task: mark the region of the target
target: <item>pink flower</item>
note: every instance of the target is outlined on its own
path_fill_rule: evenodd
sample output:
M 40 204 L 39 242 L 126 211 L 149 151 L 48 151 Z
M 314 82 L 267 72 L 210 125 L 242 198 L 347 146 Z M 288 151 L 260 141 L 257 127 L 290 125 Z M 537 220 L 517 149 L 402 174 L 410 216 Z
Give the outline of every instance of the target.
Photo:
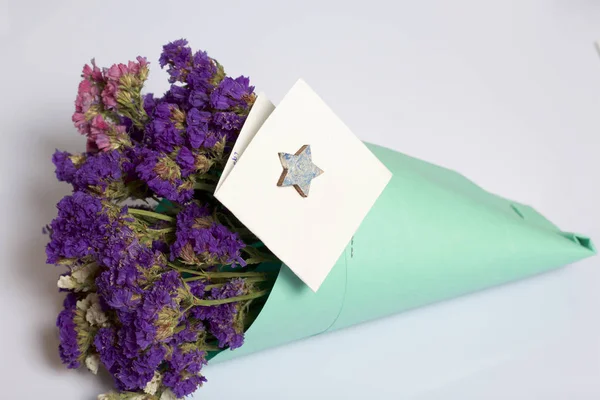
M 118 83 L 109 79 L 102 93 L 102 100 L 106 108 L 111 109 L 116 108 L 117 104 L 116 96 L 118 91 Z
M 98 88 L 87 79 L 83 79 L 78 86 L 78 93 L 75 102 L 75 112 L 72 117 L 72 120 L 80 133 L 85 134 L 89 134 L 89 124 L 86 117 L 86 114 L 92 105 L 99 103 Z
M 75 101 L 75 111 L 72 117 L 72 121 L 80 133 L 88 137 L 87 147 L 89 152 L 105 151 L 121 145 L 126 135 L 125 126 L 117 125 L 111 116 L 107 122 L 103 115 L 113 115 L 108 111 L 119 112 L 118 108 L 117 97 L 119 90 L 123 90 L 121 82 L 124 75 L 134 75 L 141 83 L 146 79 L 148 71 L 147 67 L 148 63 L 145 58 L 137 56 L 136 61 L 129 61 L 127 65 L 123 64 L 114 64 L 109 68 L 99 69 L 92 58 L 91 64 L 83 67 L 82 75 L 83 79 L 78 86 L 78 91 Z M 131 79 L 124 90 L 140 90 L 140 88 L 130 88 Z
M 76 111 L 84 113 L 87 112 L 90 107 L 93 103 L 97 101 L 98 90 L 89 80 L 84 79 L 80 83 L 78 87 L 78 93 L 75 101 Z
M 88 80 L 97 81 L 102 81 L 103 79 L 103 75 L 101 69 L 96 66 L 95 61 L 93 58 L 91 61 L 91 66 L 86 64 L 83 68 L 83 72 L 82 73 L 84 78 Z
M 122 77 L 128 75 L 139 75 L 142 68 L 148 64 L 145 58 L 137 56 L 138 62 L 129 61 L 127 65 L 121 63 L 112 65 L 110 68 L 104 70 L 103 72 L 106 84 L 102 92 L 102 100 L 106 108 L 111 109 L 115 109 L 117 106 L 117 95 L 120 83 Z
M 123 64 L 114 64 L 109 68 L 104 70 L 104 75 L 106 79 L 106 84 L 102 93 L 102 100 L 106 108 L 111 109 L 115 109 L 117 106 L 117 102 L 116 98 L 119 87 L 119 83 L 122 76 L 128 73 L 128 68 Z
M 125 125 L 117 125 L 110 121 L 105 120 L 101 114 L 98 114 L 91 120 L 90 129 L 87 146 L 88 152 L 107 151 L 117 148 L 122 144 L 123 138 L 127 136 Z
M 148 63 L 145 57 L 139 56 L 136 58 L 137 62 L 133 61 L 129 61 L 127 65 L 123 64 L 114 64 L 109 68 L 104 70 L 104 75 L 107 80 L 112 81 L 118 82 L 122 76 L 131 74 L 132 75 L 137 75 L 140 73 L 141 69 L 146 67 Z
M 110 144 L 110 140 L 108 136 L 108 133 L 110 126 L 104 119 L 102 115 L 98 114 L 91 120 L 90 131 L 88 135 L 89 139 L 94 142 L 98 149 L 104 151 L 109 150 Z
M 84 113 L 79 112 L 75 112 L 72 117 L 72 120 L 75 126 L 81 134 L 89 134 L 90 128 L 89 122 L 87 121 Z
M 89 115 L 86 115 L 92 106 L 100 103 L 100 95 L 98 87 L 99 84 L 104 84 L 104 78 L 101 70 L 95 65 L 95 61 L 91 60 L 91 65 L 85 65 L 82 72 L 83 80 L 79 83 L 77 95 L 75 101 L 75 112 L 72 117 L 75 126 L 81 134 L 89 135 L 90 131 Z
M 128 62 L 128 68 L 130 72 L 131 73 L 137 75 L 139 74 L 141 69 L 147 67 L 148 63 L 145 57 L 138 56 L 136 59 L 138 63 L 131 61 Z
M 118 82 L 122 76 L 129 73 L 128 67 L 126 65 L 122 64 L 114 64 L 109 68 L 104 71 L 104 74 L 107 79 L 107 80 L 112 81 Z

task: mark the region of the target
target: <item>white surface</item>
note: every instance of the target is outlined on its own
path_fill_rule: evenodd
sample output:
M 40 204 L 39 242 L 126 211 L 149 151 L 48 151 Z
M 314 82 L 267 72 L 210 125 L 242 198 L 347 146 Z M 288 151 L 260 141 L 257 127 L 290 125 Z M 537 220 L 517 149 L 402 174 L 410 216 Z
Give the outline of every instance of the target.
M 315 293 L 319 288 L 337 261 L 361 223 L 393 175 L 349 129 L 343 122 L 305 81 L 298 80 L 258 131 L 231 172 L 215 193 L 215 197 L 220 201 Z M 278 187 L 277 182 L 282 173 L 282 165 L 277 155 L 281 152 L 293 154 L 304 145 L 310 145 L 313 163 L 324 172 L 311 182 L 308 197 L 302 197 L 291 187 Z
M 0 311 L 0 376 L 2 399 L 91 399 L 108 385 L 92 376 L 63 369 L 57 360 L 54 321 L 61 299 L 54 286 L 59 270 L 44 264 L 42 225 L 55 216 L 55 204 L 69 189 L 54 180 L 50 157 L 55 147 L 75 151 L 85 146 L 70 121 L 81 66 L 94 55 L 101 66 L 145 55 L 153 62 L 149 88 L 158 92 L 166 89 L 166 73 L 158 71 L 156 62 L 163 42 L 186 36 L 195 48 L 204 48 L 233 74 L 248 74 L 258 89 L 267 92 L 276 104 L 297 76 L 303 76 L 359 137 L 459 170 L 490 190 L 535 206 L 563 229 L 589 234 L 600 244 L 600 163 L 598 140 L 600 129 L 600 61 L 592 43 L 600 37 L 600 2 L 593 0 L 476 0 L 314 1 L 210 1 L 146 2 L 16 1 L 0 5 L 0 89 L 1 170 Z M 553 273 L 207 368 L 208 383 L 196 399 L 352 399 L 467 400 L 600 399 L 600 258 L 596 257 Z

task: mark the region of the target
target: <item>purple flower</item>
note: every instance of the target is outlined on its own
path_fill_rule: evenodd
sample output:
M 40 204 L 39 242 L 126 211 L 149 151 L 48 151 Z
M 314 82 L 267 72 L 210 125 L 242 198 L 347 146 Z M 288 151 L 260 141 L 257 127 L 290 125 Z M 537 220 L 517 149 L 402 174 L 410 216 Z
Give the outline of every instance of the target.
M 213 119 L 214 124 L 224 130 L 231 131 L 238 131 L 241 129 L 246 118 L 245 116 L 241 116 L 235 113 L 231 112 L 216 112 Z
M 121 163 L 123 156 L 119 151 L 113 150 L 111 151 L 103 152 L 88 156 L 74 174 L 73 184 L 76 189 L 84 189 L 94 186 L 104 189 L 112 182 L 120 181 L 122 176 Z
M 199 89 L 201 90 L 193 90 L 190 92 L 189 99 L 188 98 L 189 103 L 192 107 L 203 108 L 207 105 L 208 105 L 209 100 L 209 96 L 205 90 Z
M 137 312 L 135 323 L 137 331 L 137 345 L 144 349 L 154 342 L 164 342 L 172 337 L 181 317 L 181 312 L 177 301 L 178 291 L 182 286 L 181 277 L 177 271 L 169 271 L 162 274 L 158 280 L 143 295 L 142 302 Z
M 170 89 L 166 94 L 167 100 L 180 106 L 185 105 L 190 95 L 190 90 L 187 88 L 173 84 Z
M 208 210 L 195 203 L 191 203 L 177 215 L 177 221 L 176 240 L 171 247 L 171 260 L 179 257 L 188 263 L 228 264 L 234 264 L 246 265 L 241 257 L 240 252 L 244 245 L 236 233 L 229 231 L 226 227 L 215 222 L 210 219 Z
M 190 200 L 193 194 L 193 189 L 191 185 L 187 185 L 181 178 L 181 171 L 177 163 L 164 154 L 148 149 L 144 148 L 139 152 L 138 156 L 141 161 L 136 168 L 139 178 L 145 182 L 151 190 L 153 190 L 157 195 L 176 202 L 184 203 Z
M 194 343 L 198 341 L 200 334 L 204 332 L 204 325 L 199 321 L 195 319 L 190 318 L 185 320 L 181 323 L 179 328 L 183 328 L 178 332 L 173 335 L 170 342 L 174 345 L 177 345 L 185 343 Z
M 115 343 L 116 337 L 114 328 L 101 328 L 97 333 L 94 339 L 94 346 L 100 357 L 101 361 L 106 368 L 110 370 L 115 363 L 119 357 L 118 349 L 115 347 Z
M 187 46 L 188 42 L 184 39 L 180 39 L 163 46 L 163 51 L 159 59 L 159 62 L 162 67 L 168 66 L 167 72 L 170 76 L 169 82 L 184 82 L 192 63 L 192 50 Z
M 147 115 L 152 115 L 156 106 L 157 99 L 155 98 L 154 97 L 153 93 L 147 93 L 143 98 L 143 107 Z
M 177 107 L 176 104 L 171 104 L 167 102 L 158 102 L 155 109 L 154 110 L 154 115 L 158 118 L 166 120 L 170 119 L 172 111 L 172 109 Z
M 136 390 L 142 390 L 152 378 L 155 371 L 163 360 L 166 352 L 164 348 L 157 346 L 152 347 L 143 352 L 136 353 L 130 352 L 133 344 L 130 335 L 133 330 L 125 326 L 117 332 L 116 339 L 114 345 L 121 350 L 117 355 L 109 371 L 115 380 L 117 387 L 121 390 L 135 391 Z
M 58 180 L 63 181 L 68 183 L 72 183 L 75 174 L 77 169 L 71 159 L 71 154 L 65 151 L 56 150 L 52 158 L 52 162 L 53 162 L 56 168 L 55 172 Z
M 249 85 L 249 78 L 241 76 L 235 79 L 226 76 L 220 83 L 218 87 L 211 93 L 210 100 L 212 106 L 218 110 L 226 110 L 238 106 L 246 108 L 248 107 L 248 102 L 254 90 L 254 87 Z
M 152 250 L 161 253 L 168 253 L 169 251 L 169 247 L 167 243 L 161 240 L 156 240 L 152 242 Z
M 202 298 L 204 297 L 204 293 L 206 285 L 206 283 L 200 280 L 196 280 L 196 281 L 189 282 L 188 285 L 190 289 L 190 291 L 195 297 Z
M 83 192 L 77 192 L 63 198 L 57 205 L 58 215 L 50 225 L 50 241 L 46 248 L 47 262 L 51 264 L 57 263 L 62 258 L 83 258 L 91 255 L 95 255 L 105 236 L 106 226 L 110 224 L 108 217 L 102 213 L 102 204 L 99 199 Z
M 147 110 L 150 120 L 145 129 L 145 139 L 151 148 L 168 153 L 173 151 L 175 147 L 181 146 L 185 143 L 184 130 L 176 125 L 176 121 L 171 118 L 174 110 L 178 109 L 178 105 L 165 102 L 161 100 L 146 100 L 144 104 L 148 107 L 154 106 L 152 110 Z
M 205 351 L 195 350 L 184 351 L 180 348 L 175 348 L 170 358 L 167 362 L 167 369 L 163 375 L 163 384 L 171 389 L 178 399 L 194 392 L 197 388 L 207 381 L 200 373 L 202 366 L 206 364 Z
M 191 150 L 186 147 L 182 147 L 179 151 L 176 160 L 178 164 L 181 169 L 181 174 L 184 178 L 188 176 L 195 172 L 196 168 L 195 163 L 195 158 Z
M 197 306 L 192 309 L 193 316 L 208 323 L 208 330 L 218 341 L 221 348 L 228 347 L 232 349 L 238 348 L 243 344 L 244 338 L 243 326 L 239 321 L 238 315 L 240 311 L 240 307 L 238 302 L 233 302 L 214 306 Z M 241 296 L 247 293 L 247 287 L 243 279 L 233 279 L 220 288 L 213 288 L 208 299 L 226 299 Z
M 115 234 L 108 240 L 99 257 L 101 263 L 106 269 L 95 279 L 98 292 L 109 307 L 122 312 L 129 312 L 135 310 L 141 302 L 140 297 L 144 292 L 140 285 L 146 281 L 143 272 L 155 265 L 160 266 L 159 254 L 140 244 L 137 240 L 131 238 L 127 227 L 123 225 L 122 229 L 115 230 Z
M 109 307 L 115 310 L 120 310 L 129 311 L 135 309 L 139 303 L 139 297 L 135 295 L 137 291 L 136 288 L 117 286 L 113 284 L 114 280 L 113 277 L 114 271 L 110 270 L 103 271 L 96 280 L 96 284 L 98 287 L 98 292 Z
M 200 126 L 206 124 L 210 121 L 211 115 L 209 112 L 201 111 L 195 108 L 191 108 L 187 114 L 186 120 L 188 127 L 193 126 Z
M 213 118 L 211 131 L 214 132 L 215 143 L 224 136 L 228 142 L 235 142 L 236 138 L 240 131 L 246 118 L 245 116 L 241 116 L 233 112 L 216 112 Z M 204 145 L 208 147 L 207 144 Z
M 170 340 L 179 321 L 181 312 L 176 299 L 178 291 L 182 284 L 179 274 L 175 271 L 167 271 L 143 292 L 138 285 L 138 300 L 134 303 L 130 303 L 125 307 L 109 302 L 109 306 L 118 310 L 117 314 L 121 325 L 117 330 L 109 328 L 101 328 L 96 337 L 94 343 L 101 359 L 115 379 L 118 387 L 122 390 L 136 390 L 143 389 L 148 382 L 153 378 L 154 372 L 162 362 L 166 354 L 166 348 L 160 345 L 161 341 Z M 170 315 L 172 317 L 170 327 L 166 321 Z M 122 293 L 122 289 L 115 292 Z
M 205 141 L 208 136 L 209 124 L 211 116 L 210 112 L 200 111 L 195 108 L 189 110 L 186 118 L 187 124 L 187 132 L 189 145 L 194 149 L 197 149 L 205 144 Z
M 64 309 L 59 313 L 56 324 L 59 329 L 59 335 L 60 339 L 59 352 L 62 362 L 67 365 L 68 368 L 77 368 L 81 365 L 79 360 L 81 353 L 78 344 L 77 336 L 78 336 L 76 323 L 74 321 L 77 299 L 75 295 L 70 292 L 66 297 L 63 305 Z
M 211 90 L 214 86 L 212 81 L 217 71 L 216 63 L 208 56 L 206 52 L 198 51 L 194 54 L 193 61 L 193 68 L 190 72 L 187 79 L 188 84 L 194 89 L 199 90 Z
M 117 387 L 121 390 L 142 390 L 153 377 L 155 371 L 163 361 L 166 354 L 166 349 L 162 346 L 156 345 L 148 348 L 142 351 L 136 344 L 136 335 L 135 328 L 129 325 L 125 325 L 117 330 L 114 328 L 101 328 L 98 332 L 94 340 L 94 345 L 100 356 L 100 359 L 115 380 Z

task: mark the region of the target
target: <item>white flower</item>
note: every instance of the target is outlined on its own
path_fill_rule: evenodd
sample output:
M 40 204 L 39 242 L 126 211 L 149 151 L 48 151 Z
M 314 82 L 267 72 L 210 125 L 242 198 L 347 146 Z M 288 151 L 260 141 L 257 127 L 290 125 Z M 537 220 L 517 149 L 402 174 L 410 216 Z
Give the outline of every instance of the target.
M 173 392 L 169 389 L 166 389 L 162 394 L 159 400 L 177 400 L 177 398 Z
M 77 301 L 76 306 L 79 309 L 83 311 L 87 311 L 91 306 L 95 298 L 97 299 L 97 295 L 95 293 L 91 293 L 86 296 L 86 297 L 82 299 Z
M 89 293 L 84 299 L 77 301 L 76 305 L 78 309 L 86 312 L 85 315 L 86 321 L 92 326 L 96 326 L 103 327 L 108 325 L 108 319 L 107 315 L 103 312 L 100 304 L 98 295 L 95 293 Z
M 108 321 L 108 317 L 106 315 L 102 310 L 101 306 L 99 302 L 94 302 L 87 310 L 86 315 L 86 319 L 88 323 L 92 326 L 98 326 L 102 327 L 107 325 Z
M 85 283 L 88 278 L 94 273 L 95 273 L 98 268 L 97 265 L 93 264 L 87 264 L 82 267 L 73 271 L 71 275 L 78 283 Z
M 159 386 L 162 379 L 162 378 L 161 374 L 157 371 L 155 371 L 154 375 L 151 381 L 148 382 L 144 389 L 144 392 L 151 395 L 154 395 L 158 389 Z
M 90 355 L 86 357 L 85 362 L 86 367 L 95 375 L 97 374 L 100 362 L 100 359 L 98 355 Z
M 77 283 L 70 275 L 64 275 L 59 277 L 59 279 L 57 283 L 58 288 L 63 289 L 73 289 L 76 287 Z
M 89 290 L 93 282 L 92 278 L 95 274 L 99 267 L 94 263 L 76 267 L 72 270 L 70 275 L 61 276 L 58 281 L 58 287 L 62 289 L 66 289 L 73 290 L 77 292 Z

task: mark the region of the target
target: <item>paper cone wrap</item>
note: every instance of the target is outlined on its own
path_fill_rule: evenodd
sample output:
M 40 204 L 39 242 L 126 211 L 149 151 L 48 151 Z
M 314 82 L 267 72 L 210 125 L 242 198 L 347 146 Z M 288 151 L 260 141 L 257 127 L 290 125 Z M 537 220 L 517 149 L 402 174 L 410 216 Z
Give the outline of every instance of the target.
M 590 238 L 562 231 L 531 207 L 490 194 L 460 174 L 379 146 L 367 144 L 369 148 L 393 174 L 392 179 L 362 223 L 320 289 L 315 293 L 299 280 L 287 266 L 282 266 L 269 298 L 257 318 L 247 331 L 244 346 L 233 351 L 225 350 L 215 356 L 210 362 L 217 362 L 428 304 L 530 276 L 566 265 L 595 254 Z

